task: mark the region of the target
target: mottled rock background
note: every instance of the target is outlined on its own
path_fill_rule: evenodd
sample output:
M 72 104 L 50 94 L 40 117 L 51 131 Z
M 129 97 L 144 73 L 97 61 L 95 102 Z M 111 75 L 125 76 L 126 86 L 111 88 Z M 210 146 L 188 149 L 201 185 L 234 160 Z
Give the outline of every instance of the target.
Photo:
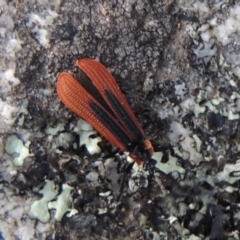
M 231 0 L 149 1 L 144 0 L 110 1 L 58 1 L 10 1 L 0 0 L 0 150 L 0 239 L 189 239 L 239 239 L 240 219 L 239 203 L 240 139 L 239 129 L 240 107 L 240 2 Z M 75 66 L 75 61 L 80 58 L 93 58 L 101 62 L 110 70 L 132 106 L 147 135 L 151 140 L 155 149 L 156 168 L 154 172 L 148 172 L 134 164 L 131 169 L 126 154 L 119 152 L 64 106 L 56 95 L 56 81 L 60 72 L 67 71 L 77 77 L 82 74 Z

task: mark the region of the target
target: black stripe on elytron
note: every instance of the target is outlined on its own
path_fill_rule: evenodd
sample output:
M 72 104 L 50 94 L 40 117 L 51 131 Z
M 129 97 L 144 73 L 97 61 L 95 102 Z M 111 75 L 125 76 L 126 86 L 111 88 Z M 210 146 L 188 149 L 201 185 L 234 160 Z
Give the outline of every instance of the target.
M 133 146 L 133 142 L 127 134 L 122 128 L 107 111 L 100 105 L 91 101 L 88 102 L 89 106 L 94 113 L 94 114 L 104 126 L 112 132 L 115 137 L 125 146 L 128 151 L 132 151 L 135 146 Z
M 138 141 L 144 137 L 142 134 L 141 130 L 137 127 L 134 121 L 133 121 L 128 113 L 124 107 L 121 103 L 111 91 L 107 90 L 105 90 L 105 93 L 108 99 L 108 100 L 114 109 L 115 109 L 119 116 L 119 121 L 121 121 L 124 127 L 131 133 L 134 138 L 134 141 Z

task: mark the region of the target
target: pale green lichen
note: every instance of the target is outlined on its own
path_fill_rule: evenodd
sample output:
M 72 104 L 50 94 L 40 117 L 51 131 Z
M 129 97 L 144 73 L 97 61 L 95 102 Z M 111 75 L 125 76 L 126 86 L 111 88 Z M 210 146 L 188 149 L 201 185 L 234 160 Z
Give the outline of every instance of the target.
M 47 180 L 46 179 L 46 183 L 44 187 L 40 192 L 44 196 L 39 200 L 34 202 L 31 206 L 31 208 L 29 212 L 29 216 L 34 219 L 37 219 L 44 223 L 47 223 L 50 219 L 50 215 L 48 210 L 48 206 L 47 204 L 56 197 L 58 193 L 58 189 L 55 185 L 53 181 Z
M 79 212 L 75 209 L 71 209 L 72 201 L 72 199 L 71 192 L 73 188 L 67 184 L 63 184 L 62 187 L 62 191 L 60 195 L 58 196 L 56 201 L 50 202 L 48 204 L 48 208 L 51 209 L 55 209 L 55 213 L 54 216 L 55 220 L 60 221 L 66 212 L 69 212 L 69 217 L 78 213 Z
M 225 99 L 220 97 L 216 98 L 211 99 L 211 103 L 214 105 L 218 105 L 222 102 L 226 100 Z
M 194 110 L 193 110 L 196 117 L 200 116 L 198 115 L 205 112 L 206 111 L 206 107 L 204 106 L 200 106 L 197 102 L 194 106 Z
M 237 85 L 235 81 L 234 80 L 230 80 L 229 83 L 231 86 L 236 87 L 237 87 Z
M 197 235 L 192 234 L 186 239 L 191 240 L 201 240 L 202 238 L 195 236 Z
M 206 108 L 207 106 L 208 108 L 211 112 L 218 113 L 219 111 L 212 103 L 211 101 L 207 101 L 205 104 Z
M 61 123 L 59 124 L 55 127 L 48 127 L 46 130 L 45 128 L 45 133 L 49 135 L 55 135 L 64 130 L 64 125 L 65 124 Z
M 240 98 L 240 94 L 236 92 L 233 92 L 230 98 L 233 100 L 238 99 Z
M 25 145 L 24 145 L 22 140 L 20 139 L 15 135 L 10 135 L 7 139 L 5 145 L 5 149 L 7 153 L 13 157 L 13 162 L 15 166 L 22 166 L 25 159 L 30 156 L 33 156 L 33 154 L 29 153 L 29 148 L 28 148 L 31 142 L 29 141 L 26 142 Z
M 81 119 L 80 119 L 77 124 L 77 125 L 74 129 L 74 133 L 75 131 L 78 135 L 79 133 L 79 144 L 80 146 L 85 145 L 88 151 L 91 155 L 96 154 L 101 152 L 101 150 L 99 146 L 98 145 L 99 142 L 101 142 L 101 138 L 99 137 L 90 138 L 91 135 L 96 135 L 97 133 L 90 124 Z
M 240 162 L 235 163 L 237 164 L 226 164 L 224 167 L 223 171 L 220 172 L 216 174 L 214 178 L 214 182 L 216 183 L 224 181 L 230 182 L 228 183 L 232 184 L 239 180 L 240 179 L 240 175 L 238 174 L 240 170 Z
M 193 137 L 195 141 L 195 144 L 197 152 L 200 152 L 202 144 L 202 142 L 199 137 L 195 134 L 193 134 Z
M 238 120 L 240 118 L 240 114 L 237 113 L 235 114 L 230 110 L 228 114 L 228 119 L 231 120 Z
M 162 163 L 161 160 L 163 153 L 161 152 L 157 152 L 153 154 L 153 159 L 157 160 L 157 164 L 156 167 L 160 169 L 167 174 L 172 172 L 177 171 L 181 174 L 183 174 L 185 173 L 185 169 L 180 166 L 177 162 L 178 160 L 177 158 L 172 156 L 169 153 L 169 159 L 166 163 Z

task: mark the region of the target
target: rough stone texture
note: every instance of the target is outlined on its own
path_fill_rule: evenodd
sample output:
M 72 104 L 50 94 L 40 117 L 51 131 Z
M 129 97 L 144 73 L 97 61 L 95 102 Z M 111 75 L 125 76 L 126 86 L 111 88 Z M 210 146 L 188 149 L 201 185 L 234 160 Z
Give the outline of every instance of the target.
M 239 58 L 240 32 L 240 1 L 199 1 L 147 1 L 143 0 L 111 1 L 13 1 L 0 0 L 0 134 L 0 196 L 1 200 L 0 217 L 0 239 L 191 239 L 239 239 L 240 218 L 238 190 L 239 186 L 239 164 L 240 140 L 239 129 L 240 107 L 240 62 Z M 76 58 L 93 58 L 103 63 L 113 74 L 130 103 L 154 146 L 157 164 L 154 172 L 148 172 L 137 166 L 129 164 L 124 153 L 118 153 L 104 138 L 100 144 L 102 154 L 90 155 L 83 143 L 95 142 L 96 132 L 63 106 L 56 94 L 56 81 L 60 72 L 67 71 L 75 76 L 80 74 L 75 65 Z M 42 211 L 31 213 L 32 208 L 42 204 Z M 23 162 L 16 164 L 18 157 L 26 156 Z M 51 196 L 48 189 L 54 189 Z

